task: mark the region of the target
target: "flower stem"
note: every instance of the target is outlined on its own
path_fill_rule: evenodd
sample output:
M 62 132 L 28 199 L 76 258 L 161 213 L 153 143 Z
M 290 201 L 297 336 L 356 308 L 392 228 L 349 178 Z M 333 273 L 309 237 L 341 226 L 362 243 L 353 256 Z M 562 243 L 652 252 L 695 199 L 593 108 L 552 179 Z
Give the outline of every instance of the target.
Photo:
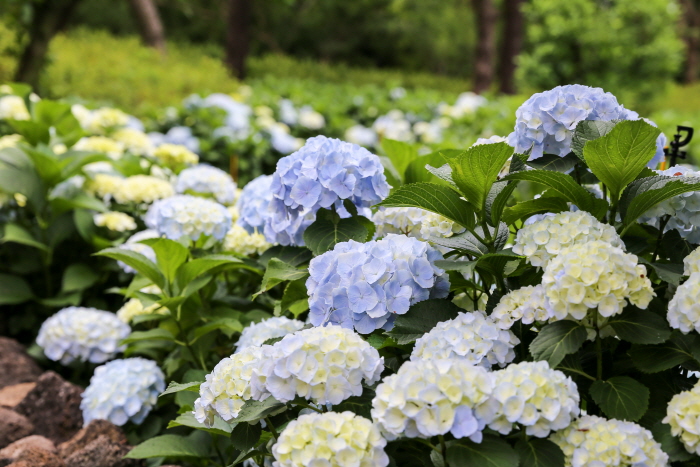
M 442 455 L 443 456 L 444 464 L 445 467 L 448 467 L 447 454 L 447 450 L 445 441 L 443 435 L 439 435 L 440 446 Z
M 270 417 L 264 417 L 264 419 L 267 425 L 267 427 L 271 433 L 274 439 L 276 440 L 280 437 L 279 436 L 274 426 L 271 422 L 269 418 Z

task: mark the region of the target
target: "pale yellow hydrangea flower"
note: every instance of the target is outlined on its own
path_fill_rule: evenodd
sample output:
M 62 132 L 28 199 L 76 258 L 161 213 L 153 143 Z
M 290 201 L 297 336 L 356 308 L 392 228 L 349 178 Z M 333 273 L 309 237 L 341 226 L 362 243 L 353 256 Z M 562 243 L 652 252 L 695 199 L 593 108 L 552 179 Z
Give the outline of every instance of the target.
M 95 195 L 100 198 L 106 198 L 115 194 L 125 179 L 119 176 L 101 173 L 97 173 L 94 178 L 87 183 L 86 187 L 86 191 L 91 194 Z
M 124 145 L 121 143 L 110 138 L 101 136 L 82 137 L 73 147 L 74 150 L 103 153 L 114 160 L 118 159 L 123 155 L 124 149 Z
M 105 227 L 110 230 L 118 232 L 123 232 L 136 229 L 137 226 L 134 219 L 125 213 L 112 211 L 110 212 L 94 214 L 94 224 L 99 227 Z
M 224 239 L 223 247 L 224 251 L 234 252 L 242 255 L 249 256 L 255 254 L 260 254 L 266 250 L 271 246 L 266 240 L 263 234 L 256 232 L 250 234 L 241 226 L 235 224 L 229 231 Z
M 677 329 L 686 334 L 694 330 L 700 333 L 700 272 L 693 272 L 685 283 L 678 287 L 674 296 L 669 303 L 667 317 L 667 319 L 671 327 Z
M 674 396 L 668 404 L 666 417 L 661 421 L 671 426 L 671 432 L 674 436 L 679 437 L 685 448 L 689 452 L 700 456 L 700 383 L 697 383 L 691 390 L 682 392 Z
M 0 137 L 0 149 L 16 147 L 22 140 L 22 136 L 18 134 L 11 134 L 13 135 L 8 135 Z
M 6 119 L 15 120 L 29 120 L 31 117 L 26 105 L 24 101 L 21 97 L 13 95 L 8 95 L 6 96 L 0 97 L 0 120 Z
M 693 273 L 700 272 L 700 248 L 696 248 L 698 249 L 693 250 L 689 255 L 685 257 L 683 261 L 684 265 L 684 275 L 689 276 Z
M 135 317 L 150 314 L 161 314 L 165 315 L 169 313 L 168 309 L 156 303 L 153 304 L 147 307 L 144 307 L 142 302 L 138 299 L 132 298 L 123 305 L 117 312 L 117 317 L 125 323 L 130 323 Z
M 128 115 L 119 109 L 104 107 L 90 112 L 88 120 L 86 118 L 84 129 L 90 133 L 99 134 L 104 134 L 109 130 L 125 126 L 128 122 Z
M 174 195 L 174 190 L 170 182 L 152 176 L 142 175 L 135 175 L 122 180 L 113 194 L 115 201 L 120 204 L 131 203 L 151 203 L 157 200 L 167 198 Z
M 182 145 L 172 144 L 166 144 L 159 145 L 153 152 L 155 158 L 165 165 L 171 167 L 176 167 L 182 165 L 198 164 L 199 156 Z
M 112 138 L 124 146 L 125 150 L 135 155 L 143 156 L 150 155 L 154 149 L 150 140 L 144 132 L 131 128 L 122 128 L 112 134 Z

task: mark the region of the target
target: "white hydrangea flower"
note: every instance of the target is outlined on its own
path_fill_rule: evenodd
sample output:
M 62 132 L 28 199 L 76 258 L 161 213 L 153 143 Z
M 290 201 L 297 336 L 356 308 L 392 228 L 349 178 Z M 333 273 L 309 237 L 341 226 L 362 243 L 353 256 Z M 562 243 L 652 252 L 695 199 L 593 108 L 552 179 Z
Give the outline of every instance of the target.
M 265 236 L 258 232 L 248 233 L 245 228 L 235 223 L 225 236 L 223 246 L 223 250 L 237 253 L 241 255 L 248 256 L 255 254 L 260 254 L 267 250 L 271 245 L 267 242 Z
M 230 357 L 225 358 L 218 363 L 210 374 L 206 375 L 206 381 L 201 384 L 199 392 L 200 396 L 194 403 L 194 415 L 198 422 L 202 423 L 210 428 L 214 422 L 214 416 L 217 415 L 227 422 L 234 420 L 247 400 L 251 399 L 251 387 L 250 383 L 254 370 L 258 369 L 271 351 L 271 346 L 253 347 L 246 348 Z
M 102 363 L 112 358 L 125 347 L 118 345 L 119 341 L 127 337 L 131 331 L 130 327 L 122 321 L 113 313 L 92 308 L 76 307 L 66 307 L 47 319 L 41 326 L 36 342 L 41 347 L 48 358 L 66 365 L 76 360 Z
M 392 208 L 381 208 L 372 216 L 372 220 L 376 226 L 376 232 L 375 237 L 383 237 L 390 233 L 407 235 L 421 240 L 428 241 L 430 237 L 436 237 L 441 238 L 450 237 L 455 234 L 464 232 L 465 229 L 461 226 L 442 216 L 420 208 L 410 207 L 394 207 Z
M 137 227 L 134 218 L 124 213 L 120 212 L 111 211 L 109 212 L 95 214 L 93 218 L 96 226 L 101 227 L 105 227 L 110 230 L 118 232 L 123 232 L 136 229 Z
M 301 321 L 287 318 L 283 316 L 266 319 L 258 323 L 254 323 L 244 328 L 235 346 L 237 352 L 252 346 L 260 346 L 266 341 L 273 338 L 278 338 L 297 331 L 304 327 L 305 324 Z
M 697 383 L 692 389 L 675 395 L 668 404 L 666 417 L 661 421 L 671 426 L 671 432 L 674 436 L 679 437 L 685 448 L 689 452 L 700 456 L 700 383 Z
M 84 425 L 88 425 L 92 420 L 101 419 L 107 420 L 118 426 L 122 426 L 129 421 L 136 424 L 141 424 L 150 411 L 156 405 L 158 396 L 165 388 L 164 374 L 154 361 L 136 357 L 112 361 L 95 369 L 89 385 L 83 393 L 80 407 L 83 413 L 83 419 Z
M 474 365 L 480 365 L 488 369 L 497 364 L 502 368 L 516 357 L 513 349 L 520 341 L 511 331 L 499 329 L 494 320 L 480 311 L 461 313 L 454 319 L 438 323 L 435 327 L 417 340 L 411 356 L 411 360 L 428 359 L 462 358 Z
M 608 420 L 599 416 L 585 415 L 566 428 L 553 434 L 550 439 L 561 448 L 565 456 L 566 467 L 624 467 L 629 466 L 666 467 L 668 463 L 668 455 L 662 451 L 660 444 L 655 441 L 650 431 L 634 423 L 612 419 Z
M 477 415 L 488 421 L 488 427 L 505 435 L 511 432 L 515 424 L 523 425 L 527 435 L 542 438 L 547 437 L 551 432 L 567 427 L 579 414 L 579 394 L 575 383 L 561 371 L 551 369 L 547 361 L 513 363 L 504 369 L 494 372 L 495 380 L 495 388 L 490 403 L 477 408 Z
M 681 330 L 685 334 L 694 330 L 700 333 L 700 272 L 695 272 L 690 275 L 688 280 L 678 287 L 675 294 L 669 303 L 668 307 L 667 320 L 672 328 Z
M 230 212 L 222 205 L 212 200 L 188 195 L 178 195 L 158 201 L 150 207 L 145 217 L 145 222 L 148 227 L 155 230 L 161 235 L 176 241 L 185 235 L 195 242 L 204 234 L 215 238 L 220 241 L 224 239 L 232 224 Z
M 389 459 L 383 448 L 388 444 L 370 420 L 348 411 L 340 413 L 330 412 L 321 414 L 317 413 L 302 415 L 296 420 L 291 421 L 283 431 L 271 449 L 275 460 L 273 467 L 386 467 L 389 463 Z
M 298 124 L 306 128 L 314 130 L 319 130 L 325 126 L 325 119 L 322 114 L 319 113 L 309 106 L 304 106 L 299 110 L 298 117 Z
M 147 134 L 134 128 L 122 128 L 111 134 L 112 138 L 123 145 L 124 149 L 132 154 L 140 156 L 146 156 L 151 154 L 154 148 Z
M 132 298 L 123 305 L 116 313 L 119 319 L 126 323 L 130 323 L 135 317 L 143 315 L 154 314 L 169 314 L 168 309 L 156 303 L 145 307 L 139 299 Z
M 181 194 L 210 195 L 218 202 L 225 205 L 229 205 L 234 202 L 236 194 L 236 184 L 228 173 L 222 170 L 212 166 L 202 164 L 182 170 L 178 176 L 175 186 L 176 191 Z
M 82 137 L 73 147 L 74 150 L 90 152 L 96 152 L 103 153 L 112 159 L 117 160 L 124 154 L 124 145 L 114 139 L 102 136 L 92 136 L 90 137 Z
M 22 140 L 22 136 L 18 134 L 14 134 L 10 135 L 7 135 L 0 137 L 0 149 L 16 147 Z
M 589 310 L 596 308 L 599 314 L 605 318 L 621 313 L 628 302 L 644 310 L 655 295 L 645 267 L 637 262 L 637 256 L 625 252 L 620 248 L 603 241 L 592 241 L 587 243 L 575 244 L 564 249 L 546 266 L 542 280 L 550 312 L 558 319 L 569 317 L 578 320 L 585 318 Z
M 510 329 L 515 321 L 522 320 L 522 324 L 531 324 L 535 322 L 545 323 L 552 317 L 546 306 L 545 288 L 541 285 L 536 286 L 527 286 L 510 292 L 501 298 L 490 316 L 497 324 L 502 329 Z
M 371 416 L 387 440 L 393 440 L 401 436 L 413 438 L 428 438 L 450 432 L 456 438 L 468 437 L 476 442 L 481 442 L 483 429 L 488 421 L 478 416 L 479 407 L 488 403 L 494 388 L 494 374 L 482 367 L 473 365 L 465 359 L 455 358 L 451 359 L 425 360 L 410 361 L 403 364 L 398 372 L 385 378 L 378 386 L 372 404 Z
M 149 204 L 155 201 L 174 196 L 174 191 L 170 182 L 156 177 L 145 175 L 135 175 L 122 180 L 115 191 L 112 195 L 115 201 L 120 204 L 135 203 L 139 204 L 144 203 Z
M 157 159 L 164 165 L 170 167 L 177 167 L 183 165 L 189 165 L 198 163 L 199 159 L 198 155 L 191 151 L 186 146 L 179 144 L 164 143 L 159 145 L 153 152 L 153 156 Z
M 700 272 L 700 248 L 696 248 L 698 249 L 693 250 L 689 255 L 685 257 L 683 261 L 684 265 L 684 275 L 689 276 L 693 273 Z
M 84 129 L 89 132 L 95 134 L 104 134 L 109 130 L 125 126 L 129 121 L 129 116 L 120 109 L 103 107 L 93 111 L 88 111 L 89 113 L 85 119 L 81 123 Z
M 271 355 L 254 374 L 251 381 L 253 398 L 262 399 L 267 392 L 281 402 L 288 402 L 298 396 L 311 400 L 317 404 L 338 404 L 349 397 L 362 395 L 362 381 L 370 385 L 378 381 L 384 368 L 384 360 L 377 351 L 353 331 L 336 326 L 310 328 L 286 335 L 283 339 L 272 346 Z
M 131 236 L 126 242 L 119 246 L 119 248 L 129 250 L 141 254 L 154 263 L 156 262 L 156 256 L 154 250 L 149 246 L 139 242 L 143 240 L 154 238 L 158 238 L 161 236 L 155 230 L 147 229 Z M 127 273 L 137 273 L 134 269 L 119 260 L 118 265 Z
M 0 97 L 0 120 L 6 119 L 17 120 L 29 120 L 31 117 L 26 105 L 24 101 L 21 97 L 13 95 L 8 95 Z
M 568 211 L 552 215 L 541 216 L 534 219 L 532 223 L 527 222 L 525 226 L 518 231 L 513 248 L 513 253 L 526 256 L 529 263 L 537 267 L 546 267 L 547 263 L 566 247 L 577 244 L 586 244 L 592 241 L 600 240 L 625 250 L 624 244 L 613 226 L 600 222 L 588 212 L 582 211 L 572 212 Z
M 106 173 L 98 173 L 90 180 L 89 180 L 85 187 L 86 191 L 90 194 L 92 194 L 106 201 L 116 193 L 124 180 L 124 178 L 120 176 Z

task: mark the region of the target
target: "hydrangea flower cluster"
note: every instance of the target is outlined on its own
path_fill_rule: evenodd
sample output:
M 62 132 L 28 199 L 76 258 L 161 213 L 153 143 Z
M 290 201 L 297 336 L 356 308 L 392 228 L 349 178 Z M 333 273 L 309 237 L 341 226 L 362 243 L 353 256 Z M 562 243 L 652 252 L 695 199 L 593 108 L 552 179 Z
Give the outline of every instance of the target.
M 85 188 L 87 192 L 96 196 L 106 201 L 110 199 L 119 188 L 123 180 L 123 177 L 106 173 L 98 173 L 86 184 Z
M 36 342 L 41 347 L 48 358 L 66 365 L 76 360 L 102 363 L 112 358 L 124 348 L 117 344 L 131 333 L 130 327 L 122 321 L 113 313 L 92 308 L 76 307 L 71 306 L 63 309 L 47 319 L 41 326 Z
M 504 369 L 494 372 L 495 386 L 491 402 L 477 409 L 477 414 L 488 421 L 488 427 L 505 435 L 511 432 L 515 423 L 524 426 L 527 435 L 542 438 L 547 437 L 551 432 L 567 427 L 579 413 L 579 395 L 576 384 L 570 378 L 560 371 L 552 369 L 546 361 L 537 362 L 523 362 L 510 365 Z
M 526 256 L 529 263 L 537 267 L 546 267 L 547 263 L 565 248 L 572 245 L 583 244 L 598 240 L 606 242 L 616 247 L 624 249 L 624 244 L 613 226 L 601 222 L 589 213 L 584 211 L 568 212 L 550 214 L 536 218 L 535 222 L 529 223 L 518 231 L 513 248 L 513 253 Z
M 672 328 L 681 330 L 682 333 L 686 334 L 693 331 L 700 332 L 700 273 L 696 272 L 691 274 L 688 280 L 678 287 L 675 294 L 669 303 L 668 307 L 667 320 Z
M 200 396 L 194 403 L 194 415 L 197 421 L 208 427 L 212 426 L 214 422 L 214 416 L 217 415 L 227 422 L 233 420 L 239 413 L 246 401 L 251 399 L 251 387 L 250 383 L 252 375 L 255 369 L 259 368 L 271 350 L 271 346 L 250 346 L 229 357 L 225 358 L 218 363 L 210 374 L 206 375 L 205 382 L 201 384 L 199 392 Z
M 117 160 L 124 154 L 124 145 L 121 143 L 110 138 L 102 136 L 93 136 L 89 137 L 82 137 L 73 147 L 74 150 L 90 152 L 96 152 L 103 153 L 112 159 Z
M 236 344 L 236 353 L 244 349 L 253 346 L 261 346 L 267 340 L 284 336 L 297 331 L 304 327 L 304 323 L 301 321 L 287 318 L 283 316 L 266 319 L 258 323 L 254 323 L 244 328 Z
M 487 422 L 478 416 L 479 407 L 487 404 L 494 389 L 494 374 L 479 366 L 475 366 L 464 359 L 454 359 L 409 361 L 402 365 L 398 372 L 385 378 L 378 386 L 372 404 L 371 416 L 386 439 L 393 440 L 401 436 L 413 438 L 428 438 L 450 432 L 456 438 L 468 437 L 476 442 L 481 442 L 483 430 Z
M 10 134 L 12 135 L 7 135 L 0 137 L 0 149 L 15 147 L 22 141 L 22 136 L 18 134 Z
M 675 229 L 680 235 L 688 241 L 695 244 L 700 243 L 700 191 L 684 193 L 661 202 L 641 216 L 637 221 L 649 224 L 657 228 L 661 227 L 662 218 L 667 215 L 671 216 L 664 228 L 664 232 Z M 666 170 L 656 172 L 660 175 L 682 178 L 700 178 L 700 171 L 694 171 L 689 168 L 677 165 Z
M 119 232 L 123 232 L 136 229 L 137 227 L 134 219 L 125 213 L 114 211 L 103 213 L 94 214 L 94 222 L 97 227 L 105 227 L 110 230 Z
M 679 437 L 685 448 L 688 452 L 700 455 L 700 383 L 697 383 L 692 389 L 675 395 L 668 404 L 666 417 L 661 421 L 671 426 L 671 432 L 674 436 Z
M 684 258 L 683 262 L 684 264 L 684 275 L 689 276 L 693 273 L 700 272 L 700 248 L 697 248 Z
M 376 226 L 376 237 L 382 237 L 390 233 L 402 234 L 417 238 L 421 240 L 428 241 L 430 237 L 450 237 L 454 234 L 463 232 L 465 229 L 461 226 L 442 216 L 420 208 L 410 207 L 394 207 L 392 208 L 381 208 L 373 215 L 372 220 Z
M 239 225 L 235 224 L 225 236 L 223 244 L 223 250 L 237 253 L 241 255 L 248 256 L 255 254 L 261 254 L 271 246 L 266 240 L 263 234 L 257 232 L 249 233 Z
M 321 208 L 329 208 L 333 206 L 341 217 L 351 216 L 343 206 L 342 201 L 347 198 L 357 207 L 360 214 L 370 216 L 369 207 L 379 202 L 388 196 L 389 188 L 384 175 L 384 170 L 378 157 L 360 146 L 323 136 L 317 136 L 308 140 L 300 150 L 278 161 L 271 185 L 273 198 L 269 206 L 269 212 L 265 219 L 264 231 L 269 243 L 304 246 L 303 235 L 306 228 L 315 220 L 317 211 Z
M 233 180 L 230 175 L 222 170 L 212 166 L 202 164 L 182 170 L 178 176 L 175 185 L 176 192 L 181 194 L 188 193 L 199 195 L 211 195 L 220 203 L 226 205 L 232 204 L 235 199 L 236 193 L 236 184 Z
M 615 467 L 633 466 L 664 467 L 668 465 L 668 456 L 654 439 L 650 431 L 632 422 L 604 418 L 591 415 L 585 415 L 574 422 L 566 428 L 553 434 L 549 439 L 560 447 L 564 453 L 567 467 L 582 467 L 586 466 Z
M 145 307 L 139 299 L 132 298 L 123 305 L 116 313 L 117 317 L 122 321 L 129 324 L 135 317 L 143 315 L 154 314 L 167 314 L 169 313 L 168 309 L 156 303 Z
M 544 287 L 541 284 L 536 286 L 527 286 L 510 292 L 501 298 L 490 316 L 500 328 L 505 330 L 511 328 L 515 321 L 522 320 L 522 324 L 531 324 L 535 322 L 547 322 L 551 317 L 550 313 L 546 307 L 546 300 Z
M 83 413 L 84 425 L 88 425 L 90 421 L 97 419 L 105 419 L 118 426 L 122 426 L 129 421 L 136 424 L 140 424 L 156 404 L 158 396 L 165 388 L 164 374 L 154 361 L 136 357 L 112 361 L 95 369 L 89 385 L 83 393 L 80 407 Z
M 612 94 L 601 89 L 576 84 L 574 85 L 558 86 L 551 90 L 534 94 L 516 110 L 516 124 L 514 132 L 508 136 L 508 143 L 515 147 L 516 152 L 523 153 L 531 148 L 530 159 L 540 158 L 544 153 L 553 154 L 563 157 L 570 153 L 573 132 L 579 122 L 586 120 L 602 121 L 621 120 L 638 120 L 640 115 L 623 107 Z M 649 165 L 654 166 L 663 158 L 663 148 L 667 140 L 662 133 L 657 141 L 657 153 Z
M 223 241 L 232 224 L 230 213 L 224 206 L 213 201 L 206 199 L 188 195 L 178 195 L 155 202 L 149 209 L 145 218 L 146 225 L 160 235 L 173 240 L 186 236 L 195 242 L 203 235 L 207 235 Z
M 24 101 L 21 97 L 13 95 L 6 95 L 1 97 L 0 98 L 0 120 L 6 119 L 15 120 L 29 120 L 31 117 L 26 105 Z
M 411 305 L 430 298 L 445 298 L 449 291 L 449 279 L 443 270 L 435 266 L 434 261 L 442 259 L 442 254 L 427 243 L 402 235 L 389 234 L 382 240 L 359 243 L 354 241 L 342 242 L 335 245 L 334 249 L 312 259 L 309 266 L 309 277 L 306 283 L 309 296 L 310 315 L 309 320 L 314 326 L 337 324 L 350 329 L 355 328 L 360 334 L 367 334 L 379 328 L 392 329 L 396 314 L 405 314 Z
M 374 348 L 353 331 L 336 326 L 305 329 L 287 335 L 280 341 L 273 345 L 267 358 L 253 374 L 251 381 L 253 399 L 260 400 L 266 398 L 268 393 L 281 402 L 288 402 L 298 396 L 311 400 L 317 404 L 338 404 L 349 397 L 362 395 L 362 381 L 369 385 L 378 382 L 384 367 L 384 360 Z
M 129 116 L 119 109 L 106 107 L 100 108 L 92 111 L 81 106 L 74 106 L 73 111 L 80 123 L 83 128 L 90 133 L 95 134 L 104 134 L 109 130 L 115 129 L 127 125 L 129 121 Z
M 153 156 L 164 165 L 172 168 L 184 165 L 196 164 L 199 160 L 199 156 L 183 145 L 179 144 L 164 143 L 158 146 L 153 152 Z
M 438 323 L 435 327 L 417 340 L 411 356 L 411 360 L 423 359 L 428 360 L 452 358 L 461 358 L 475 365 L 480 365 L 488 369 L 495 365 L 503 367 L 515 358 L 514 348 L 520 341 L 511 331 L 499 329 L 494 320 L 480 311 L 461 313 L 454 319 Z
M 114 140 L 122 144 L 126 151 L 132 154 L 140 156 L 146 156 L 151 154 L 153 150 L 153 146 L 147 135 L 141 131 L 133 128 L 121 128 L 111 135 Z
M 268 210 L 268 206 L 272 198 L 271 187 L 273 176 L 261 175 L 250 182 L 244 187 L 236 204 L 239 214 L 237 223 L 250 233 L 257 231 L 263 233 L 265 222 L 265 214 Z
M 564 249 L 555 258 L 551 260 L 545 269 L 542 281 L 550 311 L 558 319 L 563 319 L 568 316 L 578 320 L 584 319 L 590 309 L 597 308 L 598 313 L 605 318 L 621 313 L 628 301 L 639 308 L 645 309 L 655 295 L 644 265 L 638 264 L 636 255 L 626 253 L 620 248 L 602 241 L 592 241 L 587 243 L 575 244 Z
M 174 195 L 174 191 L 170 182 L 153 176 L 143 175 L 135 175 L 124 179 L 116 186 L 116 190 L 111 194 L 117 203 L 122 204 L 133 203 L 140 204 L 144 203 L 149 204 L 162 199 L 170 197 Z
M 389 463 L 389 459 L 383 448 L 388 444 L 370 420 L 347 411 L 340 413 L 331 412 L 322 414 L 316 413 L 303 415 L 288 424 L 271 449 L 275 460 L 273 467 L 300 467 L 315 466 L 338 467 L 386 467 Z
M 127 241 L 118 247 L 141 254 L 151 261 L 155 263 L 156 259 L 155 251 L 149 246 L 139 242 L 147 239 L 160 237 L 160 234 L 156 230 L 147 229 L 131 236 Z M 118 265 L 127 273 L 137 273 L 134 269 L 119 260 Z

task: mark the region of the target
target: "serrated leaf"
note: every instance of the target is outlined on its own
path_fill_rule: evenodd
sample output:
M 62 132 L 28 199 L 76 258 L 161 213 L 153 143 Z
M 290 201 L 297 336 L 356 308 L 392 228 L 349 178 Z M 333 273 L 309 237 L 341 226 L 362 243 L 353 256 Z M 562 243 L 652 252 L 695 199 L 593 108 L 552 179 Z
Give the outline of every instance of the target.
M 700 178 L 694 177 L 666 177 L 658 176 L 643 178 L 632 182 L 625 191 L 620 201 L 620 212 L 623 219 L 623 227 L 627 227 L 631 225 L 641 216 L 647 211 L 663 201 L 687 192 L 700 191 Z
M 531 343 L 529 347 L 532 356 L 537 360 L 546 360 L 553 369 L 563 360 L 566 355 L 576 352 L 586 340 L 587 334 L 585 327 L 574 321 L 566 320 L 546 324 Z
M 463 253 L 473 255 L 478 257 L 488 253 L 490 251 L 487 245 L 478 240 L 471 232 L 467 232 L 449 237 L 429 237 L 428 240 L 432 243 L 452 249 L 459 250 Z M 494 246 L 497 250 L 503 248 L 507 241 L 510 234 L 508 227 L 505 223 L 501 222 L 497 231 L 492 226 L 487 226 L 489 234 L 492 238 L 496 235 Z M 474 232 L 478 235 L 484 238 L 484 229 L 480 226 L 476 226 Z
M 473 229 L 475 225 L 475 219 L 473 210 L 469 203 L 461 199 L 460 195 L 452 189 L 439 184 L 422 182 L 403 186 L 394 191 L 388 198 L 381 202 L 378 206 L 393 207 L 418 207 L 441 215 L 469 229 Z
M 450 164 L 445 164 L 439 167 L 434 167 L 426 163 L 425 169 L 433 175 L 438 178 L 444 182 L 448 185 L 458 190 L 458 188 L 454 181 L 452 177 L 452 170 L 449 165 Z
M 403 181 L 404 174 L 409 164 L 418 157 L 418 153 L 415 147 L 409 143 L 385 138 L 381 142 L 381 146 L 384 152 L 389 159 Z
M 407 344 L 412 343 L 434 327 L 439 322 L 455 318 L 462 309 L 458 307 L 448 300 L 436 299 L 430 299 L 414 304 L 404 315 L 397 315 L 393 329 L 387 333 L 400 344 Z
M 529 200 L 518 203 L 511 207 L 505 209 L 502 219 L 506 224 L 511 225 L 518 221 L 532 216 L 537 214 L 548 213 L 557 213 L 569 210 L 569 206 L 564 199 L 556 197 L 541 197 L 541 198 Z
M 616 376 L 605 381 L 599 380 L 592 384 L 589 391 L 592 398 L 605 414 L 609 418 L 613 418 L 621 420 L 636 421 L 642 417 L 648 408 L 650 390 L 637 381 L 627 376 Z
M 610 132 L 599 138 L 585 143 L 583 152 L 585 161 L 591 171 L 603 183 L 607 186 L 614 205 L 617 201 L 623 189 L 632 182 L 653 157 L 656 151 L 656 140 L 661 131 L 642 120 L 634 121 L 623 121 L 614 126 Z
M 450 467 L 517 467 L 519 461 L 518 456 L 508 443 L 501 439 L 493 435 L 485 434 L 481 443 L 476 443 L 467 439 L 459 439 L 452 443 L 447 449 L 447 461 Z
M 639 262 L 652 267 L 660 279 L 671 284 L 678 286 L 684 274 L 684 268 L 683 264 L 665 263 L 658 263 L 660 262 L 651 263 L 640 257 Z
M 150 246 L 154 251 L 156 255 L 157 263 L 160 269 L 168 282 L 173 282 L 178 269 L 187 259 L 189 255 L 189 250 L 184 246 L 176 241 L 164 238 L 157 238 L 142 242 Z
M 176 419 L 169 422 L 167 426 L 168 429 L 180 426 L 184 426 L 211 433 L 228 437 L 232 431 L 232 427 L 221 419 L 221 418 L 215 415 L 214 418 L 214 422 L 212 427 L 207 427 L 197 421 L 194 416 L 193 412 L 189 411 L 179 415 Z
M 586 142 L 600 138 L 610 132 L 619 121 L 614 120 L 612 121 L 592 120 L 583 120 L 578 123 L 573 134 L 571 148 L 572 152 L 582 160 L 583 160 L 583 149 Z
M 259 420 L 285 407 L 285 405 L 271 396 L 262 401 L 248 400 L 241 409 L 238 416 L 233 420 L 237 422 L 251 422 Z
M 196 382 L 180 383 L 170 382 L 168 386 L 165 391 L 160 394 L 159 397 L 169 394 L 175 393 L 183 391 L 189 391 L 199 393 L 199 388 L 202 382 Z
M 635 308 L 630 308 L 622 313 L 611 317 L 608 322 L 620 339 L 636 344 L 658 344 L 664 342 L 671 336 L 671 332 L 665 319 L 655 313 Z
M 362 222 L 358 221 L 358 217 L 340 218 L 335 212 L 325 209 L 320 209 L 317 213 L 316 219 L 312 224 L 308 226 L 303 235 L 305 245 L 317 256 L 332 249 L 338 243 L 353 240 L 360 242 L 364 242 L 368 240 L 369 232 Z
M 293 314 L 295 318 L 305 311 L 309 309 L 308 296 L 305 279 L 301 279 L 289 282 L 284 291 L 280 304 L 281 312 L 289 311 Z
M 161 457 L 187 457 L 204 458 L 208 457 L 208 446 L 190 437 L 169 434 L 154 437 L 147 440 L 135 447 L 124 457 L 132 459 L 143 459 Z
M 500 172 L 507 161 L 513 154 L 513 148 L 505 143 L 496 143 L 492 144 L 473 146 L 459 156 L 450 160 L 449 164 L 452 169 L 452 177 L 467 201 L 478 211 L 483 211 L 485 200 L 493 184 L 497 179 Z
M 131 267 L 139 273 L 153 282 L 159 288 L 164 289 L 165 283 L 165 279 L 163 275 L 158 269 L 155 264 L 146 257 L 133 251 L 116 248 L 107 248 L 94 254 L 98 256 L 105 256 L 116 260 L 121 261 Z
M 578 158 L 572 154 L 562 157 L 552 154 L 545 154 L 541 157 L 525 163 L 536 170 L 546 170 L 567 173 L 579 162 Z
M 308 269 L 298 269 L 276 258 L 272 258 L 268 263 L 267 268 L 263 277 L 260 291 L 256 295 L 264 292 L 270 289 L 276 285 L 284 281 L 294 281 L 306 278 L 308 275 Z
M 547 439 L 542 439 L 532 438 L 527 440 L 520 440 L 515 444 L 515 449 L 519 456 L 521 467 L 565 467 L 565 457 L 563 452 L 558 445 Z
M 446 164 L 449 159 L 464 152 L 460 150 L 449 150 L 442 150 L 424 155 L 419 156 L 409 163 L 404 173 L 404 182 L 407 184 L 422 182 L 444 183 L 447 185 L 456 186 L 452 183 L 447 182 L 443 179 L 436 176 L 426 169 L 426 165 L 435 167 L 439 167 Z
M 260 423 L 252 424 L 243 422 L 241 423 L 237 423 L 231 432 L 230 440 L 234 448 L 243 452 L 247 452 L 256 445 L 262 434 L 262 428 Z
M 492 225 L 497 225 L 499 224 L 508 200 L 517 186 L 516 182 L 496 182 L 490 190 L 485 203 L 486 216 Z

